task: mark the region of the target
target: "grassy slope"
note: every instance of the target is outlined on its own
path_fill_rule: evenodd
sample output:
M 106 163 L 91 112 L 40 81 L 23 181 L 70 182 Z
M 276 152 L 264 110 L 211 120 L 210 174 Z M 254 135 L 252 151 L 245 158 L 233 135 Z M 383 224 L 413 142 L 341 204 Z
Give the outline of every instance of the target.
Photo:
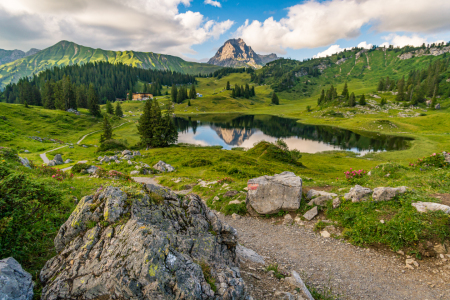
M 90 62 L 105 61 L 112 63 L 120 63 L 148 69 L 169 70 L 185 73 L 196 74 L 213 72 L 221 67 L 200 63 L 188 62 L 178 57 L 169 55 L 164 55 L 151 52 L 119 51 L 113 51 L 91 48 L 75 44 L 72 42 L 62 41 L 34 55 L 6 64 L 0 66 L 0 88 L 11 82 L 16 82 L 22 77 L 31 75 L 54 66 L 63 66 L 75 64 L 81 64 Z

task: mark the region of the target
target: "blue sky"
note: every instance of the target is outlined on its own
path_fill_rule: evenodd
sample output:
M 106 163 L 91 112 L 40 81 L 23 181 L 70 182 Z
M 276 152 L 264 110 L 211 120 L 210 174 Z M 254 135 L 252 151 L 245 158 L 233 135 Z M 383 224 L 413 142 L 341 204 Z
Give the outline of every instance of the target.
M 258 53 L 265 54 L 274 52 L 281 56 L 297 59 L 309 58 L 319 54 L 323 56 L 349 47 L 391 44 L 395 46 L 418 45 L 440 41 L 450 41 L 450 0 L 311 0 L 305 1 L 227 0 L 41 0 L 0 0 L 0 48 L 27 50 L 31 48 L 43 49 L 65 39 L 86 46 L 111 50 L 132 50 L 176 55 L 192 61 L 203 61 L 213 56 L 218 48 L 229 38 L 240 37 Z

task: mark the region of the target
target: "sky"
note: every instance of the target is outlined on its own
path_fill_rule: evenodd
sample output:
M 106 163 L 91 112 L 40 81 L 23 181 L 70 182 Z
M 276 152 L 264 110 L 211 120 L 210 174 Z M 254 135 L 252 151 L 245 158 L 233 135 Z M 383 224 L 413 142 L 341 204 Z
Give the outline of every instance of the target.
M 67 40 L 86 46 L 111 50 L 131 50 L 175 55 L 191 61 L 207 61 L 230 38 L 241 38 L 259 54 L 275 53 L 280 56 L 301 60 L 307 58 L 329 55 L 351 47 L 371 47 L 375 45 L 392 45 L 397 46 L 430 44 L 436 42 L 450 41 L 450 0 L 318 0 L 296 1 L 241 0 L 40 0 L 0 0 L 0 49 L 18 49 L 26 51 L 32 48 L 44 49 L 62 40 Z

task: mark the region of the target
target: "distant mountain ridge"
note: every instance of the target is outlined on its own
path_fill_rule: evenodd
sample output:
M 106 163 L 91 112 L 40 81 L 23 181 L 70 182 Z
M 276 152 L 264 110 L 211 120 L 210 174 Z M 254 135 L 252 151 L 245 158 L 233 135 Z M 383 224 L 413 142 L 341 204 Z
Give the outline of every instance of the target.
M 40 50 L 35 48 L 33 48 L 26 52 L 23 52 L 25 51 L 14 49 L 16 50 L 8 50 L 0 49 L 0 65 L 9 63 L 10 62 L 29 56 L 33 55 L 37 53 L 42 50 Z
M 11 82 L 16 82 L 22 77 L 31 75 L 55 66 L 62 66 L 92 62 L 107 61 L 111 63 L 122 63 L 129 65 L 146 69 L 169 70 L 187 74 L 211 73 L 221 68 L 220 67 L 203 63 L 187 62 L 179 57 L 149 52 L 123 51 L 115 51 L 91 48 L 67 41 L 62 41 L 50 47 L 40 51 L 35 54 L 1 65 L 0 66 L 0 89 Z
M 278 59 L 277 55 L 273 53 L 268 55 L 260 55 L 255 52 L 252 48 L 245 43 L 243 39 L 239 38 L 240 39 L 231 39 L 225 42 L 223 46 L 218 50 L 214 57 L 211 58 L 208 62 L 208 64 L 213 64 L 218 66 L 227 67 L 246 67 L 250 66 L 256 68 L 264 66 L 265 64 Z

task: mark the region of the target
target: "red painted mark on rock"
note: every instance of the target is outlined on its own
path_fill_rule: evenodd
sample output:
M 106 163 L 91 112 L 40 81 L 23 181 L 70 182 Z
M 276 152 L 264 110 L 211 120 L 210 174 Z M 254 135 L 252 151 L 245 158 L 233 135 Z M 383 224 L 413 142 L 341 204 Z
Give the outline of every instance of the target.
M 248 190 L 256 190 L 259 186 L 259 184 L 248 184 Z

